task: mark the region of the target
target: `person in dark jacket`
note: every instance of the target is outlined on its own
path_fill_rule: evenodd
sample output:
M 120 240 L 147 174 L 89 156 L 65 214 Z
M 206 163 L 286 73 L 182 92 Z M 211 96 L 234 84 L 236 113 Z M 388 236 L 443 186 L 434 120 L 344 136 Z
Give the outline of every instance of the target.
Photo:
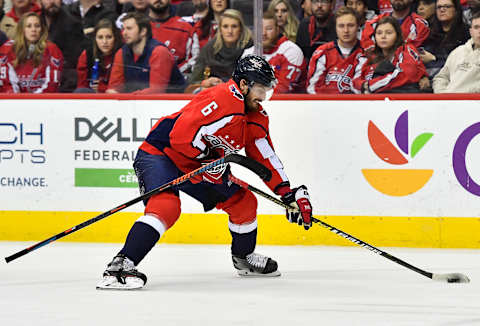
M 96 25 L 100 20 L 106 18 L 114 22 L 118 16 L 115 12 L 110 10 L 105 7 L 102 0 L 80 0 L 75 2 L 74 2 L 68 6 L 69 12 L 80 21 L 82 22 L 84 35 L 91 39 L 95 38 L 94 37 L 93 32 Z
M 64 69 L 59 91 L 62 92 L 71 92 L 76 88 L 77 80 L 76 66 L 80 55 L 83 50 L 87 45 L 88 41 L 84 35 L 81 22 L 71 15 L 63 4 L 61 0 L 40 0 L 42 11 L 42 18 L 48 26 L 48 39 L 57 45 L 63 53 L 64 59 Z
M 424 48 L 420 48 L 419 51 L 421 58 L 426 67 L 430 80 L 437 74 L 444 65 L 450 52 L 467 41 L 470 37 L 468 26 L 463 22 L 462 13 L 462 8 L 459 0 L 436 0 L 436 15 L 434 16 L 429 37 L 425 43 Z
M 333 10 L 335 6 L 335 1 L 331 0 L 311 0 L 312 16 L 303 19 L 300 23 L 297 34 L 296 43 L 302 50 L 304 56 L 308 63 L 314 51 L 321 45 L 327 43 L 336 39 L 335 20 L 334 22 Z

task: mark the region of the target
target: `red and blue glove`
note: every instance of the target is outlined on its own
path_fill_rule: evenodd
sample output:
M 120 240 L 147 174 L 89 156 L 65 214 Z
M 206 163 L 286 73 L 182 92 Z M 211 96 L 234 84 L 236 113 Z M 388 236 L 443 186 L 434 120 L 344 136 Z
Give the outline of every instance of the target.
M 312 206 L 310 202 L 310 198 L 306 186 L 302 185 L 302 186 L 295 188 L 281 196 L 281 199 L 285 204 L 290 205 L 293 209 L 287 209 L 286 216 L 290 223 L 295 223 L 302 226 L 307 230 L 312 226 Z

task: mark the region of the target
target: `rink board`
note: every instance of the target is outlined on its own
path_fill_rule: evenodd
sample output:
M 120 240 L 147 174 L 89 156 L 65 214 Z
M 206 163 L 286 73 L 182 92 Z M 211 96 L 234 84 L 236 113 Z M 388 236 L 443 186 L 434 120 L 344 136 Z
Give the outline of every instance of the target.
M 293 185 L 306 184 L 311 194 L 315 215 L 333 225 L 375 245 L 417 247 L 479 247 L 480 221 L 480 136 L 480 98 L 443 98 L 439 100 L 412 99 L 382 100 L 375 98 L 350 97 L 347 101 L 306 97 L 271 101 L 265 105 L 270 117 L 270 129 L 275 148 Z M 48 99 L 0 99 L 0 107 L 16 107 L 1 114 L 0 122 L 0 240 L 39 240 L 73 226 L 139 195 L 135 177 L 131 166 L 136 150 L 152 125 L 162 116 L 176 111 L 188 101 L 180 99 L 168 100 L 143 99 L 139 100 L 93 99 L 86 100 Z M 199 204 L 186 196 L 182 196 L 182 216 L 162 241 L 173 243 L 229 243 L 227 216 L 217 211 L 206 215 Z M 286 222 L 281 209 L 259 197 L 259 242 L 266 244 L 321 244 L 344 245 L 349 243 L 318 226 L 307 232 Z M 143 206 L 138 204 L 64 239 L 72 241 L 122 242 L 135 219 L 142 214 Z M 263 190 L 268 191 L 258 178 L 241 168 L 233 167 L 234 174 Z

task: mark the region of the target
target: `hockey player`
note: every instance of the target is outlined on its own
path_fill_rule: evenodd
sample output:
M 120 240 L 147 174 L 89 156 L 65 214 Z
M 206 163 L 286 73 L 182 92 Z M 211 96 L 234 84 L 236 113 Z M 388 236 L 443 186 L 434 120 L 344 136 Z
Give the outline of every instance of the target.
M 247 155 L 262 163 L 271 169 L 273 176 L 267 184 L 285 203 L 297 205 L 298 209 L 286 211 L 289 221 L 303 225 L 306 230 L 311 226 L 312 210 L 306 186 L 291 189 L 281 162 L 275 152 L 269 135 L 268 118 L 260 103 L 267 98 L 267 94 L 272 93 L 276 80 L 271 66 L 260 56 L 251 55 L 239 60 L 229 81 L 202 91 L 178 112 L 163 118 L 156 123 L 139 149 L 134 165 L 142 193 L 147 192 L 219 157 L 245 148 Z M 228 181 L 230 171 L 227 165 L 219 169 L 215 169 L 184 183 L 174 190 L 162 192 L 151 197 L 146 203 L 144 215 L 135 222 L 128 235 L 124 246 L 108 266 L 96 288 L 103 289 L 127 289 L 144 287 L 147 277 L 135 268 L 165 232 L 174 225 L 180 215 L 179 190 L 202 202 L 205 212 L 215 208 L 224 210 L 229 216 L 229 228 L 232 238 L 231 250 L 233 263 L 240 276 L 280 276 L 276 260 L 255 252 L 257 229 L 256 211 L 257 203 L 254 194 Z
M 46 26 L 41 20 L 39 14 L 30 12 L 23 15 L 18 24 L 14 40 L 5 43 L 0 50 L 0 92 L 15 93 L 50 93 L 57 92 L 60 83 L 63 66 L 63 55 L 57 46 L 53 43 L 47 40 L 47 36 L 48 32 Z
M 419 80 L 426 74 L 426 70 L 415 47 L 408 43 L 404 43 L 401 28 L 396 19 L 392 17 L 388 16 L 378 21 L 375 31 L 375 47 L 373 51 L 369 56 L 368 60 L 362 68 L 361 74 L 353 80 L 353 89 L 355 93 L 367 93 L 404 92 L 419 92 Z
M 355 76 L 360 75 L 362 67 L 366 60 L 357 38 L 357 32 L 359 24 L 358 16 L 352 8 L 346 7 L 342 7 L 335 13 L 336 21 L 336 28 L 337 40 L 320 46 L 314 53 L 310 61 L 307 80 L 307 93 L 314 94 L 332 94 L 353 93 L 352 88 L 352 80 Z
M 306 74 L 306 63 L 302 51 L 295 43 L 291 41 L 285 36 L 281 34 L 281 30 L 277 23 L 277 19 L 274 13 L 270 12 L 266 12 L 263 17 L 263 53 L 265 58 L 274 69 L 278 83 L 275 89 L 275 93 L 286 93 L 299 90 L 301 87 L 303 78 L 303 87 Z M 255 47 L 250 47 L 244 51 L 243 56 L 253 54 Z

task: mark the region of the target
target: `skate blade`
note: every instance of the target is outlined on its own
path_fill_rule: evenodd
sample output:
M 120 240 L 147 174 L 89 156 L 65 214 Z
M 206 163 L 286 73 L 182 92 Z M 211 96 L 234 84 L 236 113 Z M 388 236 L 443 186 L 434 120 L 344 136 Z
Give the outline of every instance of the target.
M 116 277 L 110 276 L 106 276 L 97 284 L 96 289 L 99 290 L 138 290 L 144 287 L 144 284 L 142 280 L 137 278 L 131 277 L 126 277 L 126 284 L 119 283 Z
M 237 270 L 238 275 L 242 277 L 261 277 L 259 278 L 268 277 L 277 277 L 281 276 L 281 274 L 278 270 L 271 273 L 265 274 L 258 273 L 252 272 L 245 270 Z

